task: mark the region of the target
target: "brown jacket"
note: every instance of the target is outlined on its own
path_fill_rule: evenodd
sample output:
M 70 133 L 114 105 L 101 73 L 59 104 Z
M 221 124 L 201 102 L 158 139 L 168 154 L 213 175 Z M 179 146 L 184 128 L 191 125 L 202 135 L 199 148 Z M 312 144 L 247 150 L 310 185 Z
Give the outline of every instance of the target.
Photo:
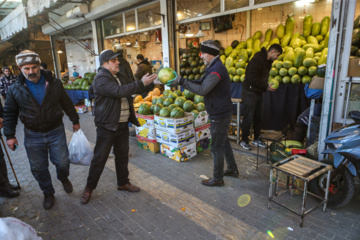
M 151 74 L 152 72 L 152 68 L 150 63 L 146 60 L 143 60 L 145 61 L 140 62 L 138 66 L 138 68 L 135 74 L 134 75 L 135 79 L 137 80 L 141 80 L 141 79 L 144 75 L 148 73 Z

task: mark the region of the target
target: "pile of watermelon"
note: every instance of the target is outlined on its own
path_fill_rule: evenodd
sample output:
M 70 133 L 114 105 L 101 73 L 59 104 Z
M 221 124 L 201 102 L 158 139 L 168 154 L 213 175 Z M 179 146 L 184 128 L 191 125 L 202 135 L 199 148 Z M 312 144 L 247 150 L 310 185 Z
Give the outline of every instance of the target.
M 72 82 L 72 84 L 66 84 L 64 87 L 65 89 L 70 90 L 84 90 L 88 91 L 91 85 L 96 74 L 97 73 L 85 73 L 83 78 L 79 78 Z
M 352 38 L 351 55 L 351 56 L 355 56 L 360 57 L 360 15 L 359 15 L 354 22 L 354 26 Z
M 168 90 L 164 90 L 163 96 L 154 98 L 152 99 L 152 103 L 151 105 L 147 103 L 143 103 L 139 106 L 138 113 L 144 115 L 152 115 L 157 114 L 162 117 L 181 118 L 185 116 L 185 112 L 197 113 L 201 111 L 205 111 L 204 98 L 203 96 L 197 95 L 187 90 L 185 90 L 182 92 L 178 90 L 174 91 Z
M 205 71 L 205 66 L 203 61 L 199 56 L 199 50 L 200 49 L 192 47 L 194 48 L 191 48 L 188 54 L 184 54 L 181 56 L 180 63 L 180 74 L 181 76 L 190 80 L 199 80 L 204 73 Z
M 283 54 L 279 56 L 278 60 L 274 61 L 270 73 L 269 80 L 275 81 L 286 84 L 292 83 L 294 84 L 310 82 L 313 76 L 317 75 L 317 66 L 321 65 L 326 63 L 328 49 L 330 18 L 327 16 L 322 19 L 321 23 L 317 22 L 313 23 L 312 15 L 306 15 L 303 21 L 303 33 L 294 33 L 295 22 L 292 17 L 288 17 L 286 21 L 285 26 L 281 24 L 276 28 L 275 37 L 272 29 L 268 29 L 265 34 L 263 43 L 261 41 L 263 33 L 260 31 L 255 32 L 253 37 L 241 42 L 234 40 L 231 45 L 220 51 L 220 59 L 226 67 L 229 73 L 232 82 L 241 82 L 245 80 L 245 73 L 247 64 L 255 54 L 260 51 L 262 47 L 268 48 L 275 43 L 280 44 L 283 48 Z

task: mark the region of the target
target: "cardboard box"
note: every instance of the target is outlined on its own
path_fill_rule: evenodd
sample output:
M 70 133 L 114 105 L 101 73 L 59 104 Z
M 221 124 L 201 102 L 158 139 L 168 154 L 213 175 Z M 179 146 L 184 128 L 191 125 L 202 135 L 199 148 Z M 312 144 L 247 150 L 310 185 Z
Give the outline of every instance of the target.
M 174 147 L 181 147 L 189 144 L 195 142 L 195 130 L 193 129 L 188 130 L 188 131 L 177 134 L 171 133 L 157 129 L 156 132 L 157 142 L 162 143 L 166 143 L 164 144 L 170 145 Z
M 207 124 L 202 126 L 201 126 L 195 129 L 195 139 L 197 142 L 201 140 L 206 138 L 211 137 L 210 128 L 210 123 Z
M 201 111 L 203 112 L 196 113 L 192 113 L 194 118 L 194 127 L 196 128 L 200 126 L 206 125 L 206 124 L 210 123 L 209 115 L 208 115 L 206 111 Z
M 196 148 L 196 143 L 194 142 L 190 144 L 182 147 L 181 148 L 177 148 L 166 144 L 160 144 L 160 153 L 165 156 L 169 157 L 169 158 L 174 160 L 178 162 L 183 162 L 189 160 L 189 159 L 194 157 L 197 155 Z
M 309 85 L 309 88 L 312 89 L 323 89 L 324 87 L 325 78 L 321 77 L 314 76 L 311 81 Z
M 138 137 L 138 146 L 142 149 L 146 149 L 144 150 L 150 151 L 154 153 L 156 153 L 160 152 L 160 150 L 159 143 L 158 143 L 155 141 L 151 140 L 151 141 L 145 139 L 140 136 L 136 136 Z
M 348 76 L 356 77 L 360 77 L 360 58 L 354 57 L 350 57 L 349 61 L 348 72 Z
M 210 149 L 211 142 L 211 138 L 205 138 L 197 142 L 196 143 L 196 149 L 198 153 L 208 149 Z
M 187 131 L 194 128 L 193 125 L 193 115 L 189 113 L 185 113 L 185 117 L 181 118 L 173 118 L 161 117 L 157 115 L 155 115 L 155 119 L 154 120 L 155 124 L 155 128 L 164 131 L 171 133 L 176 133 L 176 134 Z
M 146 127 L 150 129 L 154 129 L 155 128 L 154 121 L 154 115 L 144 115 L 136 113 L 137 120 L 139 121 L 140 125 Z
M 83 105 L 79 106 L 75 106 L 76 112 L 80 114 L 81 113 L 86 113 L 88 110 L 86 105 Z
M 155 140 L 156 142 L 156 132 L 155 128 L 148 128 L 143 126 L 139 127 L 135 126 L 136 135 L 137 135 L 149 140 Z

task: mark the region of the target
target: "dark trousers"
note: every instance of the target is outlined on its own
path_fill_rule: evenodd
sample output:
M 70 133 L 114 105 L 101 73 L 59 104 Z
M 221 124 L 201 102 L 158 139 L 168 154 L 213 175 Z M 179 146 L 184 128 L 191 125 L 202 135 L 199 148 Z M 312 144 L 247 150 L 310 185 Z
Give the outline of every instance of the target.
M 0 146 L 0 186 L 5 183 L 9 182 L 8 177 L 6 162 L 5 163 L 4 155 L 1 145 Z
M 219 119 L 212 119 L 210 125 L 210 129 L 212 141 L 211 146 L 211 152 L 213 156 L 214 161 L 214 165 L 213 176 L 216 181 L 220 181 L 223 179 L 224 163 L 224 156 L 227 164 L 227 169 L 230 171 L 234 171 L 238 170 L 236 164 L 231 146 L 228 138 L 228 134 L 230 123 L 232 117 L 230 114 L 228 117 Z
M 117 184 L 118 186 L 126 184 L 129 180 L 128 178 L 129 174 L 128 169 L 129 140 L 129 133 L 128 122 L 124 123 L 119 123 L 119 128 L 115 131 L 108 130 L 104 128 L 100 127 L 97 128 L 97 134 L 96 143 L 94 151 L 94 155 L 90 166 L 89 173 L 87 181 L 87 186 L 92 190 L 96 188 L 99 180 L 104 168 L 111 150 L 112 146 L 114 151 L 115 159 L 115 163 L 117 178 Z
M 245 89 L 243 89 L 241 94 L 244 114 L 244 117 L 241 125 L 242 135 L 242 141 L 249 142 L 249 138 L 251 126 L 253 123 L 254 135 L 254 139 L 258 139 L 260 135 L 262 120 L 263 101 L 263 97 L 262 93 L 257 93 L 249 91 Z

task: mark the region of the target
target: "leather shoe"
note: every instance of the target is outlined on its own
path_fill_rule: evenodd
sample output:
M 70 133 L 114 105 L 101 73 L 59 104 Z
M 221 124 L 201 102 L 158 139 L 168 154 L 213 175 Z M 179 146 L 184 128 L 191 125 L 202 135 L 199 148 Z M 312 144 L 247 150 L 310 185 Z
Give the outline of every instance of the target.
M 54 199 L 54 194 L 44 194 L 44 200 L 43 205 L 44 209 L 48 210 L 52 208 L 54 204 L 55 198 Z
M 87 204 L 89 201 L 91 197 L 92 191 L 94 191 L 89 188 L 87 186 L 84 190 L 83 195 L 82 193 L 81 200 L 80 198 L 82 204 Z
M 234 171 L 225 170 L 223 173 L 225 177 L 226 176 L 237 177 L 239 176 L 239 174 L 238 170 Z
M 19 194 L 20 193 L 12 189 L 9 183 L 6 182 L 0 185 L 0 196 L 4 197 L 9 198 L 17 197 Z
M 21 189 L 19 185 L 15 185 L 9 184 L 11 189 L 16 190 L 20 190 Z
M 200 182 L 204 185 L 209 186 L 224 186 L 224 182 L 223 180 L 219 181 L 217 181 L 213 178 L 210 179 L 204 180 L 203 180 Z
M 71 193 L 73 191 L 73 187 L 71 183 L 67 177 L 66 179 L 61 181 L 61 182 L 66 193 Z
M 140 188 L 131 184 L 130 182 L 127 183 L 123 185 L 119 186 L 118 185 L 118 190 L 122 190 L 130 192 L 139 192 L 140 190 Z

